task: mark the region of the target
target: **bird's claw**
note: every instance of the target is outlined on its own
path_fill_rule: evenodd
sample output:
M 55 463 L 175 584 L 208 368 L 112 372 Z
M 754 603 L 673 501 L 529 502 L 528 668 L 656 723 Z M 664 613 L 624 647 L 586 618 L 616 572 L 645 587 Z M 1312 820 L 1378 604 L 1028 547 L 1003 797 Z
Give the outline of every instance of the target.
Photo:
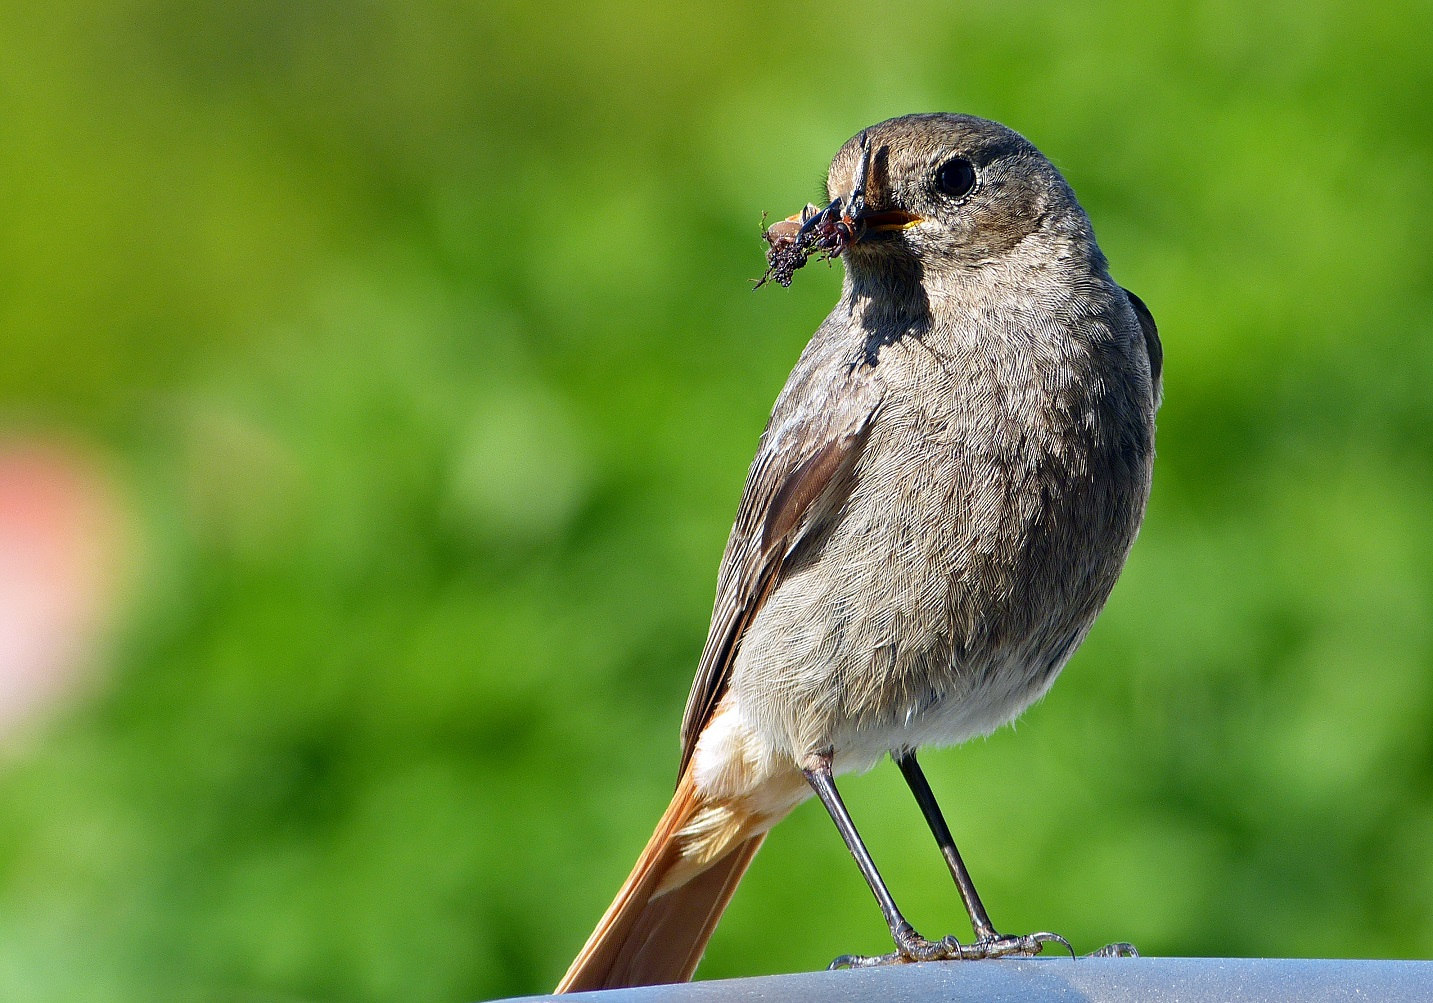
M 1114 942 L 1084 956 L 1091 958 L 1137 958 L 1141 956 L 1133 944 L 1126 942 Z
M 894 934 L 896 950 L 887 954 L 874 956 L 852 955 L 841 955 L 830 963 L 828 970 L 843 968 L 873 968 L 887 965 L 948 959 L 956 956 L 963 946 L 951 935 L 938 941 L 929 941 L 906 925 Z
M 896 951 L 885 955 L 869 956 L 850 954 L 839 956 L 831 961 L 827 970 L 832 971 L 844 968 L 855 969 L 873 968 L 888 965 L 905 963 L 910 960 Z
M 1023 935 L 1006 935 L 998 934 L 978 939 L 970 945 L 955 945 L 957 953 L 950 955 L 955 960 L 980 960 L 1004 957 L 1033 957 L 1041 953 L 1045 945 L 1052 943 L 1058 944 L 1074 958 L 1075 952 L 1066 938 L 1051 932 L 1044 931 Z
M 1064 937 L 1048 931 L 1022 935 L 1007 935 L 997 934 L 978 939 L 970 944 L 962 944 L 952 935 L 937 941 L 929 941 L 912 931 L 908 935 L 897 937 L 897 950 L 888 954 L 875 956 L 843 955 L 835 958 L 827 968 L 831 970 L 842 968 L 870 968 L 888 965 L 939 960 L 973 961 L 1007 957 L 1033 957 L 1040 954 L 1046 944 L 1057 943 L 1076 958 L 1073 948 Z M 1095 955 L 1105 957 L 1132 956 L 1121 951 L 1134 952 L 1132 944 L 1110 944 Z

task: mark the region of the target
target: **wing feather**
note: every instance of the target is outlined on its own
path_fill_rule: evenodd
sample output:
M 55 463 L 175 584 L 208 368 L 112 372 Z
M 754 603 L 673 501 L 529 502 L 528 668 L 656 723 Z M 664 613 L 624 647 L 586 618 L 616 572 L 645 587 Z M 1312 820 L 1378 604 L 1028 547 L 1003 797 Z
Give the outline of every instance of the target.
M 1158 334 L 1156 323 L 1152 313 L 1140 297 L 1125 288 L 1126 294 L 1134 310 L 1140 325 L 1149 359 L 1152 383 L 1158 388 L 1161 384 L 1163 355 L 1162 344 Z M 1160 397 L 1157 391 L 1156 400 Z
M 779 580 L 786 557 L 808 530 L 828 514 L 836 511 L 853 486 L 852 473 L 864 447 L 878 406 L 878 394 L 866 383 L 835 407 L 791 408 L 795 413 L 783 421 L 781 400 L 765 433 L 751 468 L 721 566 L 711 626 L 683 719 L 681 771 L 686 771 L 700 733 L 726 690 L 742 636 Z

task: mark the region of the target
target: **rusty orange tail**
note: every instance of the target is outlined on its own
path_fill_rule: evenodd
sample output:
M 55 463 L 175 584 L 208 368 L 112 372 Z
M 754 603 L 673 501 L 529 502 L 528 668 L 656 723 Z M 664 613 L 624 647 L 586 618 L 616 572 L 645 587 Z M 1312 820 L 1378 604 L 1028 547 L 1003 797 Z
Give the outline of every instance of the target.
M 561 993 L 689 981 L 720 917 L 764 837 L 764 832 L 749 836 L 735 829 L 720 852 L 706 855 L 708 861 L 694 868 L 691 856 L 683 857 L 680 835 L 704 806 L 699 800 L 688 769 L 634 869 L 555 991 Z

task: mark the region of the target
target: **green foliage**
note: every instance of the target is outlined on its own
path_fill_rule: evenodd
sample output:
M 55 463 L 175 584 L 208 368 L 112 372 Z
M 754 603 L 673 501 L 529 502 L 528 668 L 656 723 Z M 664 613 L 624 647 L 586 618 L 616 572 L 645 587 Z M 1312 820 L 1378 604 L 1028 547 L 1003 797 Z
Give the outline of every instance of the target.
M 7 998 L 457 1000 L 538 991 L 555 981 L 624 876 L 671 790 L 682 700 L 704 636 L 717 562 L 759 428 L 796 354 L 835 296 L 837 271 L 809 267 L 790 290 L 748 288 L 763 267 L 758 220 L 805 204 L 837 146 L 862 125 L 911 110 L 960 109 L 1004 120 L 1049 152 L 1080 192 L 1118 277 L 1152 305 L 1167 349 L 1155 494 L 1144 533 L 1108 611 L 1049 699 L 1011 731 L 925 760 L 996 922 L 1013 931 L 1056 929 L 1084 950 L 1121 938 L 1157 954 L 1427 956 L 1433 948 L 1433 344 L 1433 22 L 1428 5 L 1176 4 L 1137 9 L 1061 4 L 711 6 L 103 1 L 0 10 L 1 391 L 7 427 L 66 435 L 105 454 L 136 514 L 137 556 L 107 681 L 9 755 L 0 774 L 0 994 Z M 819 806 L 807 805 L 770 838 L 711 946 L 704 977 L 812 968 L 840 952 L 886 949 L 880 916 Z M 846 784 L 846 796 L 897 896 L 923 931 L 966 933 L 957 900 L 897 773 L 887 766 Z

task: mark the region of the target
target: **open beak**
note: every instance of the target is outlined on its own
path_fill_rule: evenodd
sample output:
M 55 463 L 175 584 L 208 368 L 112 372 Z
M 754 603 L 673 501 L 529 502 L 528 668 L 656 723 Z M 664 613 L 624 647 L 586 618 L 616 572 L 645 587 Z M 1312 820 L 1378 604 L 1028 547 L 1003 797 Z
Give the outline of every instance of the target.
M 908 229 L 924 221 L 924 217 L 900 210 L 892 210 L 880 212 L 862 212 L 858 214 L 842 211 L 842 201 L 839 197 L 824 208 L 811 207 L 785 218 L 783 222 L 793 225 L 795 233 L 807 232 L 824 223 L 843 221 L 861 239 L 872 234 Z
M 924 221 L 924 217 L 900 210 L 892 210 L 883 212 L 865 214 L 858 219 L 865 234 L 897 231 L 907 229 Z

